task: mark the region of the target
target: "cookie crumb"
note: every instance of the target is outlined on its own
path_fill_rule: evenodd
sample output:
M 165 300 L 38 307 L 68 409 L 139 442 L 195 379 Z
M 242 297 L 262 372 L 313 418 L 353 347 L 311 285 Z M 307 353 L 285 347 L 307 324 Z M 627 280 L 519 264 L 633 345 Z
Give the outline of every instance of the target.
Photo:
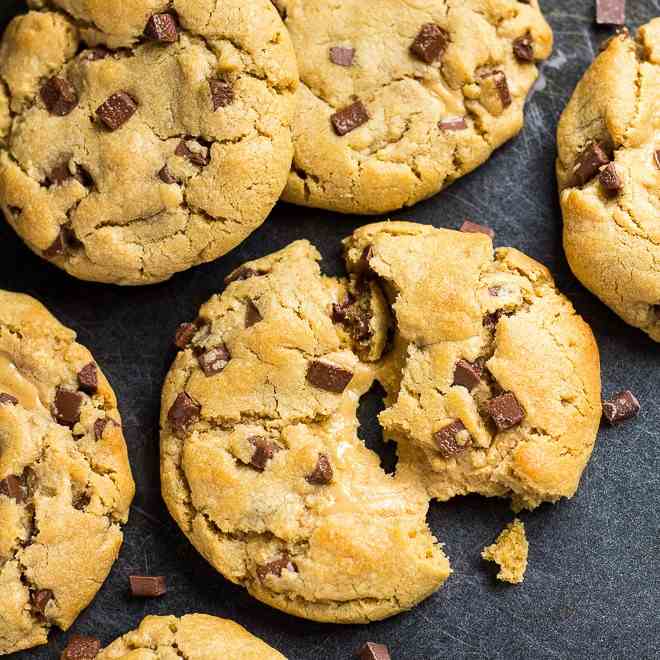
M 526 538 L 524 523 L 517 518 L 504 529 L 493 544 L 484 548 L 481 554 L 482 558 L 488 561 L 494 561 L 501 567 L 497 575 L 498 580 L 516 584 L 523 582 L 527 564 L 529 543 Z

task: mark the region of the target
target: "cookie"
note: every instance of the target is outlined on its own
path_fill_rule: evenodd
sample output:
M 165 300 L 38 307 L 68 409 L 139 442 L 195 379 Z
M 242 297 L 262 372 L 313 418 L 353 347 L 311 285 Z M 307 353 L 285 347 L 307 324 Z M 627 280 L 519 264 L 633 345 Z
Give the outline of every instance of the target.
M 641 28 L 635 40 L 626 30 L 612 38 L 584 75 L 562 115 L 558 129 L 558 150 L 557 171 L 564 222 L 564 246 L 568 261 L 577 278 L 626 322 L 641 329 L 656 341 L 660 341 L 660 120 L 657 110 L 660 99 L 660 17 Z
M 221 256 L 241 242 L 265 220 L 285 185 L 293 153 L 291 126 L 294 110 L 297 69 L 290 38 L 269 0 L 228 0 L 210 8 L 205 0 L 145 0 L 73 3 L 69 0 L 31 1 L 37 10 L 16 18 L 6 30 L 0 51 L 0 74 L 5 82 L 0 97 L 0 201 L 8 221 L 33 251 L 80 279 L 131 285 L 159 282 L 178 272 Z
M 40 303 L 27 296 L 0 291 L 0 521 L 0 655 L 47 643 L 50 628 L 68 629 L 82 610 L 90 603 L 113 566 L 123 539 L 121 524 L 126 522 L 134 488 L 115 395 L 89 351 L 75 341 L 75 333 L 61 325 Z
M 553 37 L 536 1 L 494 0 L 487 3 L 478 0 L 439 2 L 429 1 L 381 0 L 375 12 L 372 4 L 357 0 L 274 0 L 284 19 L 298 54 L 301 80 L 294 131 L 295 157 L 284 196 L 285 201 L 347 213 L 380 214 L 413 204 L 432 195 L 486 161 L 495 149 L 518 133 L 522 126 L 524 102 L 537 76 L 536 62 L 550 56 Z
M 514 508 L 531 508 L 574 494 L 595 442 L 601 416 L 599 353 L 591 330 L 555 286 L 549 270 L 513 248 L 493 249 L 491 238 L 483 233 L 465 233 L 402 222 L 364 226 L 345 242 L 349 270 L 355 274 L 368 272 L 371 278 L 382 283 L 393 310 L 396 328 L 391 350 L 380 363 L 378 376 L 387 392 L 387 408 L 378 416 L 386 437 L 398 441 L 399 473 L 424 484 L 432 497 L 442 500 L 471 493 L 511 498 Z
M 357 437 L 357 405 L 374 381 L 376 363 L 387 344 L 389 314 L 382 314 L 383 293 L 376 286 L 321 276 L 318 253 L 307 241 L 299 241 L 272 255 L 244 265 L 229 277 L 226 290 L 203 306 L 195 323 L 185 324 L 176 335 L 180 350 L 164 384 L 161 419 L 161 476 L 163 497 L 173 517 L 201 554 L 228 579 L 243 586 L 260 601 L 294 615 L 319 621 L 355 623 L 385 618 L 415 605 L 439 588 L 450 573 L 448 562 L 426 524 L 427 496 L 421 487 L 396 479 L 382 471 L 378 457 Z
M 526 537 L 524 524 L 517 517 L 513 522 L 506 526 L 494 543 L 483 549 L 481 555 L 484 560 L 495 562 L 501 567 L 496 579 L 514 584 L 522 583 L 527 567 L 529 545 Z
M 104 649 L 96 656 L 96 660 L 119 660 L 125 658 L 142 658 L 165 659 L 182 657 L 191 660 L 202 660 L 208 658 L 239 658 L 243 660 L 284 660 L 284 656 L 250 633 L 241 626 L 232 621 L 202 614 L 189 614 L 179 618 L 174 616 L 147 616 L 141 623 L 138 629 L 123 636 Z

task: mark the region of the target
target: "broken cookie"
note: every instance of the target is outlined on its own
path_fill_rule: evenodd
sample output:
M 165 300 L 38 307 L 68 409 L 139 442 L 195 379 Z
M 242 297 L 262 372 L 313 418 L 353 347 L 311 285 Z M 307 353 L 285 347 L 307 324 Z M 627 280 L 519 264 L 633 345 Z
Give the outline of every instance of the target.
M 526 538 L 524 524 L 517 518 L 500 533 L 494 544 L 483 549 L 481 555 L 484 560 L 495 562 L 501 567 L 497 575 L 498 580 L 516 584 L 521 583 L 524 579 L 525 572 L 527 567 L 528 550 L 529 546 Z

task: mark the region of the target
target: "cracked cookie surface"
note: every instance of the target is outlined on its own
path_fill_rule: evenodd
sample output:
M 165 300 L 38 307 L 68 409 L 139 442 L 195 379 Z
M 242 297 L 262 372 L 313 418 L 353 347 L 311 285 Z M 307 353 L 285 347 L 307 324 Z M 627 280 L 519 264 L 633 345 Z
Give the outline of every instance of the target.
M 298 55 L 301 81 L 294 131 L 295 159 L 284 195 L 285 201 L 347 213 L 380 214 L 413 204 L 432 195 L 486 161 L 495 149 L 514 136 L 522 127 L 524 102 L 538 74 L 535 62 L 549 57 L 553 37 L 536 1 L 500 0 L 456 0 L 428 1 L 380 0 L 377 12 L 371 4 L 355 0 L 274 0 L 286 23 Z
M 7 220 L 32 250 L 80 279 L 126 284 L 146 284 L 166 279 L 177 272 L 221 256 L 241 242 L 263 222 L 284 188 L 293 153 L 291 127 L 294 109 L 297 69 L 290 38 L 269 0 L 229 0 L 219 3 L 208 0 L 149 0 L 110 2 L 103 0 L 31 0 L 34 11 L 14 19 L 6 31 L 0 50 L 0 197 Z
M 174 616 L 148 616 L 141 623 L 137 630 L 128 633 L 104 649 L 96 656 L 96 660 L 119 660 L 125 658 L 140 660 L 173 660 L 180 658 L 191 660 L 209 660 L 224 657 L 229 659 L 238 658 L 242 660 L 284 660 L 284 656 L 237 624 L 232 621 L 202 614 L 191 614 L 179 618 Z
M 660 341 L 660 111 L 660 17 L 640 28 L 636 40 L 625 32 L 611 39 L 580 81 L 559 122 L 557 171 L 564 222 L 564 247 L 571 268 L 581 282 L 630 325 L 640 328 L 656 341 Z
M 66 630 L 95 595 L 112 567 L 122 542 L 121 524 L 126 522 L 134 489 L 115 395 L 88 350 L 75 342 L 75 333 L 61 325 L 41 304 L 27 296 L 0 291 L 0 521 L 0 655 L 46 643 L 49 630 L 55 626 Z

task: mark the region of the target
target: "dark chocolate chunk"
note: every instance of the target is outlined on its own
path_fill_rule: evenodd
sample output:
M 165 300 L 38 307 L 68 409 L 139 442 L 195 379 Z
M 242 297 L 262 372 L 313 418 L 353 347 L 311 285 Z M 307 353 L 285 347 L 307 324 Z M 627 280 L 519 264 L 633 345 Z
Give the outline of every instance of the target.
M 17 398 L 10 394 L 6 393 L 0 393 L 0 405 L 18 405 L 19 401 Z
M 660 169 L 660 150 L 656 150 L 654 153 L 654 161 L 656 168 Z
M 214 79 L 209 81 L 213 107 L 214 112 L 220 108 L 228 106 L 233 103 L 235 96 L 234 90 L 230 82 L 219 79 Z
M 132 575 L 128 577 L 131 595 L 135 597 L 141 597 L 150 598 L 162 596 L 167 592 L 166 583 L 166 578 L 163 576 L 140 576 Z
M 17 500 L 15 501 L 21 504 L 24 500 L 24 494 L 21 479 L 14 475 L 9 475 L 0 481 L 0 495 L 4 495 L 11 499 Z
M 98 391 L 98 373 L 96 365 L 94 363 L 90 363 L 82 368 L 76 377 L 78 377 L 79 389 L 88 394 L 93 395 Z
M 433 438 L 439 453 L 445 457 L 450 457 L 461 453 L 466 450 L 471 439 L 470 435 L 463 423 L 459 419 L 446 426 L 434 434 Z
M 166 165 L 165 165 L 157 174 L 161 181 L 167 184 L 172 184 L 177 183 L 177 180 Z
M 477 362 L 473 363 L 463 359 L 459 359 L 455 368 L 453 385 L 463 386 L 470 391 L 476 387 L 481 382 L 482 369 L 481 364 Z
M 173 43 L 177 41 L 178 37 L 178 25 L 175 16 L 169 13 L 160 13 L 151 16 L 146 26 L 144 33 L 146 37 L 154 41 L 165 43 Z
M 426 23 L 421 29 L 411 46 L 411 52 L 421 60 L 429 64 L 431 64 L 441 58 L 447 48 L 449 40 L 447 32 L 438 25 L 433 23 Z
M 54 595 L 52 591 L 48 589 L 44 589 L 31 593 L 31 602 L 33 607 L 39 614 L 44 615 L 47 606 L 49 602 L 53 599 Z
M 602 169 L 599 175 L 599 180 L 601 185 L 608 193 L 615 194 L 619 192 L 623 187 L 623 182 L 617 171 L 615 163 L 611 162 Z
M 493 229 L 487 226 L 476 223 L 468 219 L 466 219 L 460 227 L 460 231 L 464 233 L 481 233 L 487 235 L 492 239 L 496 238 L 495 237 L 495 233 Z
M 60 232 L 56 238 L 53 242 L 47 249 L 42 252 L 43 256 L 50 259 L 63 255 L 65 251 L 65 245 L 64 234 L 61 229 Z
M 350 371 L 338 366 L 317 360 L 309 363 L 306 378 L 314 386 L 327 391 L 337 393 L 342 393 L 346 388 L 352 379 L 354 374 Z
M 59 386 L 56 391 L 54 403 L 54 416 L 58 423 L 65 426 L 72 427 L 79 421 L 81 409 L 83 401 L 83 396 L 79 393 Z
M 249 299 L 246 306 L 245 327 L 249 328 L 263 320 L 263 318 L 259 310 L 254 303 Z
M 574 169 L 574 175 L 575 185 L 582 186 L 586 184 L 598 174 L 602 166 L 609 164 L 609 158 L 602 143 L 591 143 L 582 151 L 577 160 Z
M 174 431 L 178 434 L 183 432 L 191 424 L 199 419 L 201 412 L 201 406 L 196 402 L 186 393 L 182 392 L 177 397 L 170 409 L 168 413 L 168 420 Z
M 334 304 L 332 308 L 332 318 L 333 322 L 342 324 L 355 340 L 359 342 L 364 342 L 369 340 L 373 334 L 370 323 L 371 319 L 371 312 L 369 307 L 359 304 L 351 294 L 347 294 L 346 299 L 341 303 Z
M 215 375 L 221 372 L 225 369 L 231 358 L 230 352 L 226 346 L 223 344 L 202 353 L 197 356 L 198 362 L 205 375 L 208 377 Z
M 62 117 L 71 113 L 74 108 L 78 105 L 78 96 L 75 89 L 71 83 L 63 78 L 55 76 L 46 81 L 41 88 L 40 93 L 43 102 L 50 114 Z
M 250 461 L 250 465 L 259 471 L 263 471 L 268 463 L 273 457 L 277 451 L 281 449 L 277 444 L 272 441 L 260 436 L 254 436 L 247 439 L 254 446 L 254 452 Z
M 54 167 L 47 177 L 48 182 L 52 185 L 60 185 L 73 177 L 73 175 L 70 169 L 68 160 L 63 162 Z
M 641 407 L 637 399 L 629 389 L 616 394 L 608 400 L 603 402 L 603 415 L 610 424 L 614 425 L 632 418 L 636 417 L 640 411 Z
M 255 277 L 266 275 L 268 271 L 257 270 L 247 266 L 242 266 L 231 273 L 226 277 L 224 281 L 226 285 L 230 284 L 237 281 L 243 281 Z
M 104 433 L 109 421 L 107 418 L 98 418 L 94 423 L 93 430 L 94 428 L 94 435 L 96 442 L 102 439 Z
M 333 63 L 340 66 L 349 67 L 353 65 L 355 52 L 354 48 L 337 46 L 335 47 L 331 47 L 329 51 L 330 59 Z
M 307 482 L 314 485 L 326 485 L 332 481 L 333 475 L 333 468 L 327 455 L 321 452 L 318 457 L 317 464 L 313 472 L 306 477 Z
M 118 129 L 122 126 L 134 115 L 137 110 L 138 106 L 135 100 L 126 92 L 121 91 L 112 95 L 97 109 L 96 114 L 103 123 L 109 130 L 114 131 Z
M 392 660 L 387 646 L 382 644 L 371 642 L 367 642 L 359 648 L 355 655 L 358 660 Z
M 505 108 L 511 105 L 512 99 L 506 76 L 503 71 L 498 70 L 492 72 L 491 75 L 493 79 L 502 104 Z
M 625 16 L 626 4 L 625 0 L 596 0 L 596 23 L 603 25 L 623 25 L 625 22 Z
M 297 572 L 298 570 L 296 564 L 290 559 L 288 555 L 285 554 L 280 558 L 264 565 L 257 566 L 256 571 L 257 575 L 262 583 L 268 575 L 273 575 L 277 577 L 281 577 L 283 571 L 286 570 L 292 572 Z
M 182 323 L 177 329 L 175 335 L 174 343 L 176 347 L 182 350 L 188 347 L 198 330 L 197 324 L 193 323 Z
M 442 120 L 438 123 L 439 129 L 447 131 L 458 131 L 467 129 L 467 123 L 465 117 L 456 117 Z
M 334 129 L 337 135 L 343 136 L 354 130 L 364 124 L 370 119 L 366 108 L 362 102 L 358 100 L 352 104 L 335 113 L 331 117 L 331 121 Z
M 500 432 L 511 428 L 519 424 L 523 419 L 525 414 L 517 399 L 512 392 L 506 392 L 493 398 L 486 402 L 486 409 Z
M 94 660 L 101 649 L 101 642 L 96 638 L 74 634 L 70 639 L 59 660 Z
M 206 167 L 211 161 L 210 150 L 206 147 L 192 140 L 185 140 L 185 139 L 180 142 L 175 151 L 175 155 L 188 159 L 192 163 L 200 167 Z M 200 148 L 196 149 L 190 148 L 194 145 L 199 145 Z
M 513 42 L 513 51 L 518 60 L 526 62 L 534 62 L 534 51 L 532 37 L 528 34 L 524 36 L 516 38 Z

